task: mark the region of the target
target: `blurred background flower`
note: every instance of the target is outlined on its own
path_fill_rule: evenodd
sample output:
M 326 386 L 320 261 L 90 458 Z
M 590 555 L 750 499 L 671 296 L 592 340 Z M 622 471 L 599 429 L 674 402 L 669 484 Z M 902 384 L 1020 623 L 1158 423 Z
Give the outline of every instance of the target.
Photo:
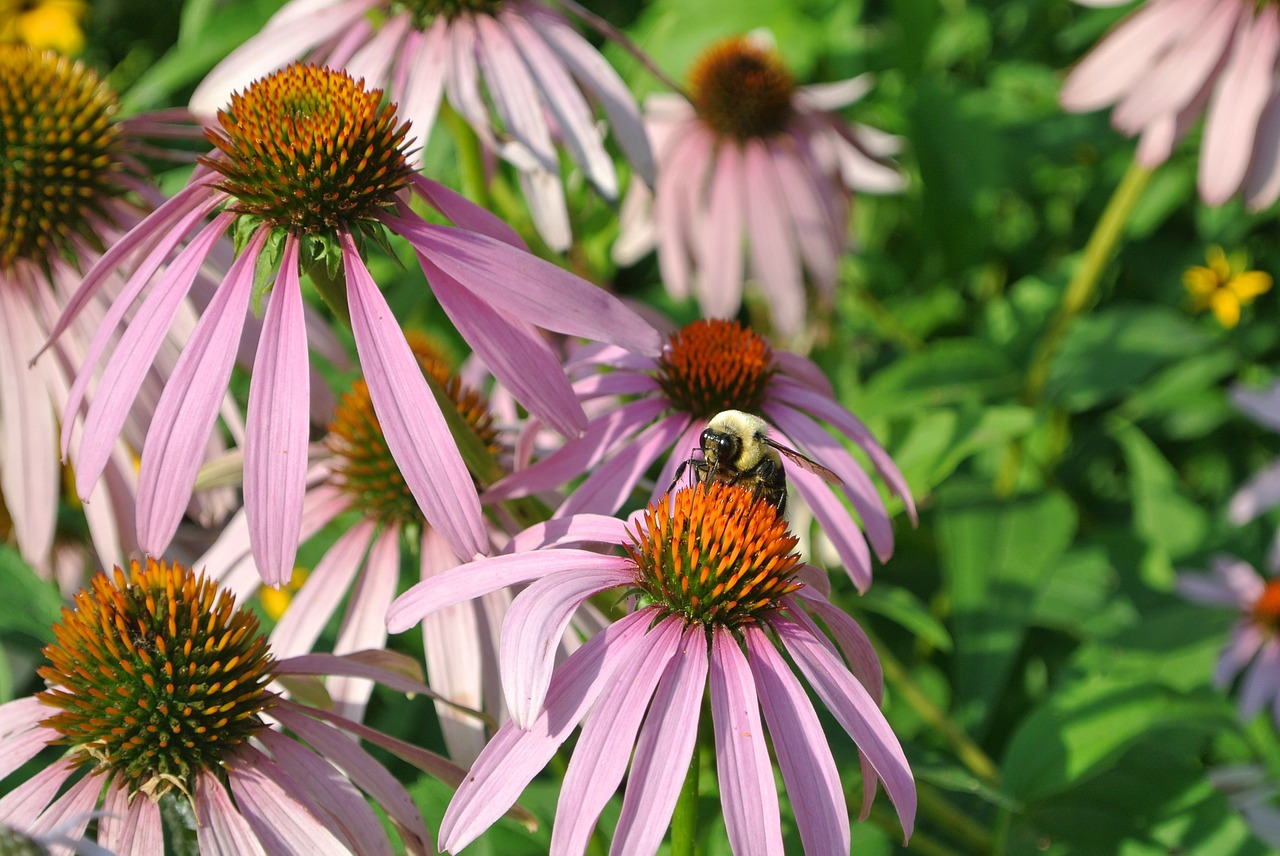
M 78 55 L 84 47 L 85 39 L 81 26 L 88 11 L 88 4 L 82 0 L 0 0 L 0 43 L 21 43 L 38 50 L 48 49 L 66 55 Z

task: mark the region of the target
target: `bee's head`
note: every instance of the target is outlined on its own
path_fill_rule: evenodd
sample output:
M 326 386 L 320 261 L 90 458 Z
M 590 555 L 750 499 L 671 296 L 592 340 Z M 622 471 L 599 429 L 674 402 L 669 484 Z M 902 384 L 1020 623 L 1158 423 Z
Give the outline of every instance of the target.
M 719 430 L 714 427 L 709 427 L 702 432 L 700 443 L 705 459 L 708 463 L 715 465 L 721 462 L 732 463 L 737 459 L 742 447 L 742 440 L 734 434 Z

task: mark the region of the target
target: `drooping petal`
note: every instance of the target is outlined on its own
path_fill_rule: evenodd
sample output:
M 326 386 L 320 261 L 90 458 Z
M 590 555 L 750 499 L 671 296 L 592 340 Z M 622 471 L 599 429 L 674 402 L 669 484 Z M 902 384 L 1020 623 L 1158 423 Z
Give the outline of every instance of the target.
M 214 856 L 266 856 L 261 845 L 248 823 L 233 804 L 222 783 L 212 773 L 202 772 L 196 775 L 195 804 L 197 819 L 197 838 L 201 855 Z
M 728 631 L 717 629 L 712 635 L 710 673 L 711 708 L 714 726 L 718 780 L 727 834 L 732 851 L 739 856 L 782 856 L 783 848 L 779 807 L 758 699 L 749 666 L 736 641 Z
M 257 750 L 244 745 L 237 752 L 238 757 L 226 766 L 230 786 L 243 817 L 265 848 L 275 856 L 348 856 L 349 851 L 309 809 L 290 794 L 299 787 L 275 765 Z
M 436 19 L 425 33 L 411 32 L 405 44 L 410 57 L 403 93 L 399 102 L 399 115 L 410 123 L 410 130 L 405 147 L 410 150 L 410 158 L 416 167 L 420 164 L 442 100 L 448 63 L 446 39 L 448 23 L 443 16 Z
M 56 830 L 72 838 L 79 838 L 86 828 L 98 801 L 102 786 L 102 782 L 97 776 L 84 775 L 51 803 L 29 827 L 30 832 L 37 834 L 49 833 Z
M 138 484 L 138 546 L 152 555 L 162 555 L 174 535 L 194 486 L 206 445 L 229 382 L 252 290 L 254 268 L 268 231 L 260 228 L 227 274 L 227 278 L 203 314 L 193 336 L 184 349 L 158 403 L 143 451 Z
M 457 227 L 502 241 L 523 251 L 528 249 L 524 241 L 514 229 L 497 216 L 454 191 L 420 174 L 414 174 L 409 180 L 413 191 Z
M 592 543 L 607 545 L 619 545 L 626 536 L 626 523 L 611 515 L 591 514 L 578 514 L 568 518 L 549 520 L 535 524 L 512 538 L 503 548 L 502 553 L 522 553 L 549 547 L 559 547 L 573 544 Z
M 637 732 L 659 681 L 676 651 L 681 635 L 679 621 L 668 619 L 660 622 L 645 637 L 645 644 L 634 669 L 627 669 L 635 678 L 614 683 L 603 692 L 586 719 L 564 778 L 552 830 L 551 853 L 583 853 L 602 810 L 615 793 L 630 760 Z
M 1247 721 L 1251 719 L 1269 703 L 1273 702 L 1280 689 L 1280 647 L 1271 639 L 1263 643 L 1257 656 L 1245 674 L 1241 684 L 1239 706 L 1241 717 Z
M 350 235 L 343 233 L 341 239 L 353 333 L 373 405 L 388 446 L 410 490 L 429 523 L 438 529 L 460 556 L 470 557 L 487 551 L 487 540 L 475 487 L 437 403 L 395 317 L 359 255 Z
M 696 745 L 700 708 L 707 683 L 708 647 L 704 627 L 695 623 L 683 634 L 677 655 L 671 660 L 658 685 L 647 717 L 638 739 L 626 790 L 610 854 L 656 852 L 668 826 Z
M 621 508 L 652 463 L 663 453 L 670 449 L 683 432 L 688 421 L 688 415 L 676 412 L 648 427 L 637 436 L 634 441 L 592 472 L 569 496 L 554 513 L 557 518 L 583 512 L 588 508 L 613 514 Z
M 164 856 L 164 838 L 158 802 L 144 798 L 130 800 L 126 789 L 113 781 L 106 789 L 98 822 L 97 840 L 100 845 L 118 856 Z
M 509 712 L 519 728 L 527 728 L 541 711 L 555 665 L 555 656 L 562 636 L 578 606 L 589 597 L 606 590 L 635 583 L 634 569 L 623 564 L 611 567 L 555 573 L 533 583 L 515 598 L 502 625 L 500 652 L 502 682 Z
M 298 544 L 306 482 L 310 386 L 309 369 L 301 287 L 298 277 L 298 240 L 293 235 L 286 239 L 279 274 L 270 295 L 249 394 L 245 448 L 244 502 L 254 559 L 266 585 L 277 586 L 285 584 L 291 575 Z
M 68 779 L 79 769 L 79 765 L 64 757 L 41 769 L 19 787 L 8 792 L 4 797 L 0 797 L 0 823 L 19 828 L 30 828 L 41 813 L 53 800 Z M 57 738 L 57 733 L 41 743 L 36 751 L 46 748 L 50 740 Z
M 414 585 L 396 600 L 387 614 L 387 624 L 390 631 L 396 633 L 409 629 L 430 612 L 472 599 L 507 586 L 527 582 L 558 571 L 586 571 L 622 566 L 627 560 L 584 550 L 559 549 L 526 554 L 512 554 L 481 558 L 462 566 L 450 569 L 430 579 Z
M 521 730 L 511 720 L 500 728 L 473 765 L 469 774 L 459 787 L 442 820 L 439 835 L 440 849 L 457 852 L 471 842 L 512 806 L 528 782 L 540 771 L 619 670 L 632 672 L 650 646 L 645 630 L 654 617 L 650 610 L 640 610 L 621 619 L 590 640 L 566 660 L 554 676 L 548 692 L 546 706 L 528 730 Z
M 746 228 L 753 274 L 766 285 L 765 293 L 769 296 L 773 323 L 783 335 L 791 335 L 799 331 L 804 321 L 805 301 L 800 262 L 791 229 L 784 216 L 786 208 L 785 190 L 776 185 L 774 170 L 769 165 L 767 152 L 760 140 L 751 140 L 743 146 L 742 179 L 744 183 Z
M 368 554 L 364 570 L 350 596 L 333 652 L 337 654 L 384 648 L 387 636 L 385 616 L 397 590 L 401 556 L 399 545 L 401 532 L 399 526 L 387 526 L 375 540 Z M 335 677 L 328 681 L 330 694 L 336 705 L 336 712 L 355 721 L 363 720 L 364 708 L 373 689 L 373 682 L 365 678 Z
M 741 306 L 743 277 L 743 243 L 745 194 L 742 155 L 736 144 L 721 143 L 716 156 L 710 184 L 707 211 L 707 225 L 695 247 L 702 285 L 697 293 L 703 317 L 732 318 Z
M 362 518 L 356 522 L 333 543 L 321 558 L 271 633 L 269 640 L 277 657 L 286 657 L 311 651 L 337 607 L 349 590 L 376 529 L 375 521 Z

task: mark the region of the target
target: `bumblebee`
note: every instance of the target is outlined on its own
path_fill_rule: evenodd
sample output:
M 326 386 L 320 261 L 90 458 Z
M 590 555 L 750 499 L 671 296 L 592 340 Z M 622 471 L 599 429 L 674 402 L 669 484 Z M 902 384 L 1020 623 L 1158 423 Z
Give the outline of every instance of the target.
M 751 487 L 756 495 L 777 508 L 780 514 L 785 513 L 788 491 L 782 457 L 834 485 L 842 484 L 841 479 L 833 472 L 798 452 L 770 439 L 766 422 L 758 417 L 736 410 L 727 410 L 719 413 L 710 420 L 700 439 L 701 458 L 693 457 L 681 463 L 677 469 L 670 489 L 674 487 L 688 469 L 693 472 L 695 483 L 721 482 Z

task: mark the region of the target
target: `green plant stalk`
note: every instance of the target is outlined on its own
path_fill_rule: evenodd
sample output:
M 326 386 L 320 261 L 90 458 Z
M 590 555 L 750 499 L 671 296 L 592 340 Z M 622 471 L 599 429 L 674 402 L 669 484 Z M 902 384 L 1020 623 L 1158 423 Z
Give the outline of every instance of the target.
M 1151 171 L 1139 165 L 1135 160 L 1127 170 L 1085 245 L 1079 265 L 1069 283 L 1049 328 L 1042 340 L 1027 375 L 1023 400 L 1032 405 L 1038 401 L 1047 379 L 1049 366 L 1074 318 L 1093 300 L 1101 275 L 1112 258 L 1124 235 L 1124 229 L 1135 206 L 1152 175 Z
M 349 306 L 347 300 L 345 272 L 340 266 L 336 275 L 331 277 L 327 264 L 323 259 L 313 261 L 305 267 L 305 271 L 322 299 L 334 314 L 349 330 L 352 326 Z
M 703 742 L 700 735 L 693 752 L 689 770 L 679 795 L 673 814 L 671 825 L 671 856 L 695 856 L 696 844 L 700 767 L 700 758 Z
M 971 853 L 988 852 L 992 846 L 992 839 L 987 829 L 971 819 L 969 815 L 952 804 L 936 788 L 925 783 L 917 782 L 917 792 L 918 804 L 921 815 L 928 817 L 936 826 L 941 827 L 952 837 L 963 844 L 965 851 Z M 912 845 L 916 844 L 915 836 L 913 836 Z
M 961 856 L 961 851 L 952 848 L 925 833 L 915 831 L 910 840 L 909 851 L 914 854 L 922 854 L 922 856 Z M 876 825 L 892 834 L 901 832 L 901 827 L 897 817 L 893 812 L 879 806 L 873 806 L 869 815 L 869 820 Z
M 879 655 L 885 680 L 902 699 L 930 726 L 939 732 L 968 770 L 978 778 L 989 784 L 997 784 L 999 777 L 998 767 L 974 741 L 925 695 L 910 677 L 902 664 L 874 634 L 864 626 L 864 630 Z
M 463 117 L 450 107 L 446 102 L 442 102 L 439 113 L 440 120 L 445 126 L 453 140 L 457 155 L 463 195 L 485 208 L 489 208 L 491 203 L 488 183 L 480 141 L 475 132 Z

